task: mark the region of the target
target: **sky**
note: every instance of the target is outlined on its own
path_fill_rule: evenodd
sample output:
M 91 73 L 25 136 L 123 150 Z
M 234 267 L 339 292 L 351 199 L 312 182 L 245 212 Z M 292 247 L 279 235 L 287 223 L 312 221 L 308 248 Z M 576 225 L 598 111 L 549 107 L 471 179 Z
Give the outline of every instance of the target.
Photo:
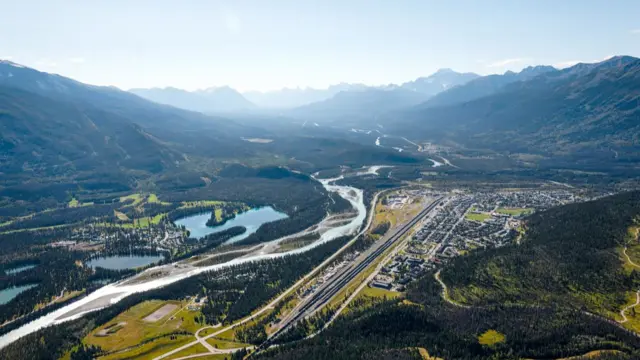
M 192 0 L 171 1 L 159 0 L 40 0 L 0 0 L 0 58 L 23 64 L 43 71 L 61 74 L 89 84 L 117 86 L 122 89 L 171 86 L 190 90 L 227 85 L 242 91 L 302 87 L 322 88 L 342 82 L 376 85 L 406 82 L 432 73 L 441 68 L 485 74 L 519 70 L 528 65 L 547 64 L 563 67 L 579 62 L 595 62 L 614 55 L 640 56 L 640 1 L 632 0 L 529 0 L 449 0 L 443 1 L 411 0 L 253 0 L 218 1 Z

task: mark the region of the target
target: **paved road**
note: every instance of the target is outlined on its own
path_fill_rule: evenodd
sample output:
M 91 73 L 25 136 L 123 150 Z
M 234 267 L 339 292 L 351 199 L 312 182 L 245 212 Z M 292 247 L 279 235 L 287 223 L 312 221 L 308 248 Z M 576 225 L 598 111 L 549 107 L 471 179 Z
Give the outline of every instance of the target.
M 443 198 L 441 197 L 435 200 L 410 221 L 400 227 L 386 239 L 370 248 L 367 252 L 363 253 L 355 263 L 342 269 L 321 287 L 296 307 L 280 322 L 281 326 L 279 330 L 272 334 L 268 340 L 259 348 L 264 348 L 268 346 L 271 341 L 286 331 L 291 326 L 300 320 L 315 312 L 327 303 L 348 284 L 389 248 L 406 234 L 415 225 L 438 205 Z
M 359 236 L 363 234 L 371 225 L 375 211 L 375 205 L 380 193 L 376 193 L 371 203 L 372 205 L 367 222 L 366 226 L 351 240 L 335 253 L 328 258 L 288 289 L 267 305 L 252 315 L 244 319 L 238 323 L 235 323 L 220 330 L 204 337 L 199 337 L 199 332 L 210 327 L 205 327 L 198 330 L 196 340 L 168 352 L 153 359 L 158 360 L 164 359 L 199 343 L 220 334 L 234 327 L 245 323 L 252 320 L 261 315 L 266 311 L 273 309 L 275 305 L 305 282 L 315 275 L 320 270 L 332 262 L 338 256 L 355 242 Z M 230 349 L 231 351 L 216 349 L 215 353 L 232 352 L 238 349 Z M 199 356 L 184 357 L 187 358 L 210 355 L 211 353 L 205 354 L 196 354 Z

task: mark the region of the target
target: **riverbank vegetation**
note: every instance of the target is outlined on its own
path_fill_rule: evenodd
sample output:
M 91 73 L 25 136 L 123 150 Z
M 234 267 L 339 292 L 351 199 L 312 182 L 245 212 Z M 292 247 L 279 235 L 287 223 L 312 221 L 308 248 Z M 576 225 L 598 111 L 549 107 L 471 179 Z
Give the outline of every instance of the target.
M 287 288 L 346 243 L 349 239 L 345 237 L 328 242 L 302 254 L 267 260 L 251 262 L 201 274 L 148 292 L 134 294 L 107 308 L 86 315 L 82 318 L 42 329 L 26 336 L 0 350 L 0 358 L 18 358 L 33 359 L 58 358 L 81 343 L 90 332 L 99 327 L 113 323 L 118 315 L 145 301 L 153 300 L 164 301 L 181 300 L 188 296 L 202 298 L 206 296 L 208 300 L 201 310 L 200 323 L 212 325 L 218 322 L 229 323 L 246 316 Z M 174 331 L 167 327 L 167 332 Z

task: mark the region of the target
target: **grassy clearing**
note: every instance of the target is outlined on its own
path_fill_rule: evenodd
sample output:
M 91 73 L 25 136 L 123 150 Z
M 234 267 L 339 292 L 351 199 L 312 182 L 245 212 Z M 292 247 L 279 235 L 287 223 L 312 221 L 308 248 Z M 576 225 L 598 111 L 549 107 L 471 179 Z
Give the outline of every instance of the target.
M 116 353 L 98 358 L 101 360 L 147 360 L 152 359 L 180 346 L 184 345 L 194 340 L 194 337 L 187 335 L 178 335 L 174 341 L 169 337 L 164 337 L 123 352 Z M 193 348 L 198 349 L 194 346 L 186 350 Z
M 144 199 L 145 198 L 141 195 L 143 194 L 136 193 L 134 194 L 129 195 L 121 197 L 120 198 L 120 202 L 125 202 L 130 200 L 134 200 L 133 201 L 132 203 L 127 205 L 128 206 L 136 206 L 140 204 Z
M 505 337 L 504 334 L 492 329 L 490 329 L 485 332 L 479 336 L 478 337 L 478 342 L 483 345 L 492 346 L 496 344 L 501 343 L 505 341 Z
M 85 292 L 84 288 L 83 290 L 71 291 L 66 291 L 64 292 L 62 297 L 58 298 L 53 298 L 49 301 L 44 302 L 37 304 L 34 308 L 34 310 L 38 310 L 43 308 L 51 304 L 63 302 L 75 297 L 79 296 Z
M 93 202 L 89 202 L 83 203 L 79 202 L 76 198 L 72 198 L 67 204 L 69 208 L 81 207 L 94 205 L 94 203 Z
M 423 360 L 443 360 L 443 359 L 436 357 L 432 356 L 428 353 L 427 349 L 423 348 L 418 348 L 419 353 Z
M 465 216 L 466 219 L 469 220 L 481 222 L 483 222 L 491 218 L 491 214 L 479 213 L 468 212 Z
M 268 310 L 258 316 L 252 320 L 237 326 L 234 324 L 232 328 L 222 333 L 217 335 L 215 338 L 219 340 L 243 345 L 237 342 L 236 333 L 237 330 L 244 329 L 248 327 L 253 326 L 262 320 L 270 314 L 274 310 Z M 238 323 L 244 320 L 241 319 L 236 322 Z
M 222 220 L 222 209 L 217 208 L 217 209 L 214 210 L 214 214 L 217 222 L 221 222 Z
M 358 295 L 358 297 L 368 296 L 369 297 L 377 298 L 384 299 L 382 298 L 391 299 L 395 299 L 401 296 L 402 293 L 379 288 L 375 287 L 367 286 L 362 289 Z
M 169 360 L 174 359 L 178 359 L 182 357 L 193 355 L 197 354 L 208 353 L 208 351 L 202 344 L 198 343 L 198 344 L 194 345 L 179 352 L 167 358 Z
M 502 207 L 504 208 L 497 208 L 496 212 L 513 216 L 517 216 L 525 214 L 529 214 L 533 212 L 534 210 L 530 208 L 506 208 Z
M 215 337 L 213 338 L 207 339 L 207 342 L 213 346 L 218 349 L 228 349 L 245 348 L 251 346 L 250 344 L 229 341 L 221 339 Z
M 93 330 L 83 341 L 87 344 L 100 346 L 105 350 L 111 352 L 120 350 L 137 345 L 146 340 L 162 335 L 172 333 L 178 331 L 185 331 L 193 333 L 202 326 L 194 322 L 194 317 L 200 315 L 200 312 L 192 312 L 182 309 L 187 303 L 184 301 L 165 301 L 153 300 L 140 303 L 123 312 L 104 325 Z M 178 309 L 167 315 L 155 322 L 149 322 L 142 320 L 166 304 L 174 304 L 178 305 Z M 97 333 L 116 324 L 121 324 L 125 323 L 120 330 L 115 333 L 108 336 L 96 336 Z
M 114 210 L 114 214 L 118 220 L 123 221 L 128 221 L 130 220 L 128 216 L 125 214 L 116 210 Z
M 157 195 L 153 193 L 152 193 L 147 197 L 146 202 L 152 204 L 171 205 L 171 203 L 169 202 L 160 201 Z
M 162 213 L 157 215 L 153 217 L 145 217 L 137 219 L 134 219 L 132 226 L 133 227 L 141 228 L 142 227 L 148 227 L 151 225 L 155 225 L 159 224 L 162 219 L 163 218 L 167 215 L 166 213 Z
M 231 355 L 229 354 L 213 354 L 211 355 L 198 357 L 194 359 L 201 360 L 226 360 L 231 359 Z M 169 359 L 168 360 L 178 359 L 173 357 Z

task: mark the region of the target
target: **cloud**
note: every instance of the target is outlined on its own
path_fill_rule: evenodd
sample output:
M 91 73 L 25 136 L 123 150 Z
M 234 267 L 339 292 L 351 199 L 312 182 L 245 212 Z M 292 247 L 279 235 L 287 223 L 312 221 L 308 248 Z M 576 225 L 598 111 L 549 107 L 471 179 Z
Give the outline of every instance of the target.
M 77 64 L 80 64 L 85 62 L 85 58 L 81 57 L 72 57 L 68 59 L 69 62 Z
M 0 59 L 5 60 L 13 60 L 14 57 L 9 55 L 5 56 L 0 56 Z
M 496 68 L 504 67 L 510 65 L 516 64 L 520 64 L 532 60 L 529 58 L 508 58 L 510 59 L 505 59 L 490 63 L 486 65 L 487 67 Z
M 630 30 L 630 33 L 633 34 L 640 34 L 640 29 L 634 29 Z

